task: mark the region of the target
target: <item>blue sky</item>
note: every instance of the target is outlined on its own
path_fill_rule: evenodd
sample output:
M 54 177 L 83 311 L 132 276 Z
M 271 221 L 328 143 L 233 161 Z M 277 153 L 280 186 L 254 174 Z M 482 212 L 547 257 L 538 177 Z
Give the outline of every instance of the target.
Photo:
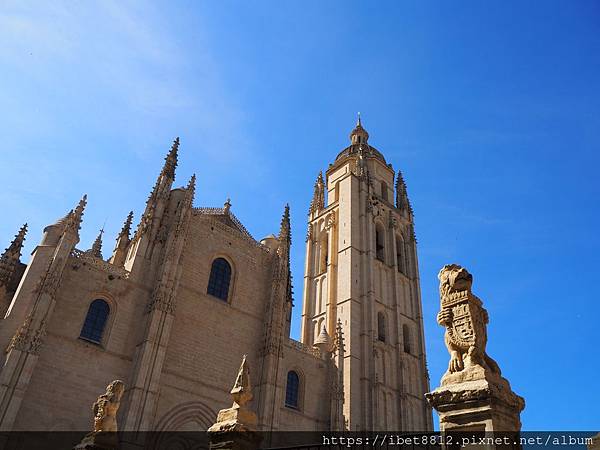
M 66 213 L 84 192 L 90 195 L 79 246 L 87 249 L 106 220 L 105 256 L 130 208 L 138 217 L 174 136 L 182 137 L 177 182 L 183 186 L 194 171 L 199 178 L 195 206 L 219 206 L 230 196 L 233 210 L 257 239 L 277 230 L 285 202 L 291 203 L 296 308 L 293 335 L 298 336 L 307 212 L 315 177 L 346 144 L 358 110 L 372 142 L 405 177 L 415 212 L 428 358 L 432 387 L 436 387 L 448 361 L 441 328 L 434 322 L 439 306 L 436 274 L 445 263 L 458 262 L 475 274 L 474 288 L 490 313 L 488 353 L 496 359 L 515 390 L 528 402 L 522 417 L 525 430 L 598 429 L 600 309 L 595 293 L 600 265 L 598 154 L 600 136 L 600 4 L 594 1 L 396 2 L 124 2 L 104 0 L 100 2 L 3 2 L 0 12 L 0 146 L 2 171 L 0 245 L 5 248 L 23 221 L 31 224 L 25 254 L 30 253 L 44 226 Z

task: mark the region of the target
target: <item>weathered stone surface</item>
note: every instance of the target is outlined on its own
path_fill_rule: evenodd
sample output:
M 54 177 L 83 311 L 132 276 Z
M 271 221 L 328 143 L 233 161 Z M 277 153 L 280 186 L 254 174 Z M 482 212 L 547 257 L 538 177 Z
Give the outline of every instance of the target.
M 106 393 L 98 397 L 92 408 L 94 415 L 93 431 L 84 438 L 81 443 L 76 446 L 74 450 L 95 450 L 97 449 L 110 450 L 118 448 L 118 437 L 117 414 L 125 387 L 123 382 L 119 380 L 115 380 L 108 385 L 106 389 Z

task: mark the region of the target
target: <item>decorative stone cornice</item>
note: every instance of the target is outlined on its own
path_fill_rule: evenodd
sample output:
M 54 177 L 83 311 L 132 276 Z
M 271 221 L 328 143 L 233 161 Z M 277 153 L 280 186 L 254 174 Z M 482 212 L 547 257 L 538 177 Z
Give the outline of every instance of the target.
M 130 273 L 130 272 L 121 267 L 116 266 L 96 257 L 93 256 L 84 251 L 77 249 L 73 249 L 71 252 L 70 257 L 76 259 L 79 264 L 79 262 L 90 266 L 107 273 L 116 277 L 123 278 L 128 278 Z

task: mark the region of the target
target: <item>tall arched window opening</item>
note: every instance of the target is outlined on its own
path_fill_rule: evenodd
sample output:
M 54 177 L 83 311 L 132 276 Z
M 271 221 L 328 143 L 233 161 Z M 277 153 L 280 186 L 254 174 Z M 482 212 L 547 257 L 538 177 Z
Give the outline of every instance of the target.
M 398 272 L 400 272 L 404 274 L 406 274 L 404 250 L 404 242 L 402 238 L 398 236 L 396 238 L 396 259 Z
M 285 402 L 285 406 L 290 408 L 299 409 L 299 402 L 300 380 L 299 375 L 294 371 L 289 371 L 287 375 L 286 393 Z
M 103 335 L 110 312 L 110 308 L 107 302 L 101 299 L 95 299 L 90 305 L 82 328 L 80 334 L 80 338 L 99 344 L 101 343 Z
M 388 189 L 387 184 L 385 181 L 381 181 L 381 196 L 383 200 L 388 201 Z
M 212 263 L 208 286 L 207 289 L 207 293 L 220 299 L 226 301 L 228 298 L 232 272 L 230 264 L 223 258 L 216 258 Z
M 378 340 L 382 342 L 386 342 L 386 325 L 385 314 L 382 312 L 378 312 L 377 317 Z
M 384 263 L 385 260 L 385 252 L 384 235 L 384 231 L 382 226 L 378 224 L 375 231 L 376 251 L 376 258 Z
M 325 230 L 321 239 L 320 240 L 320 250 L 319 248 L 320 255 L 319 270 L 319 274 L 327 272 L 328 257 L 329 259 L 328 250 L 328 235 Z

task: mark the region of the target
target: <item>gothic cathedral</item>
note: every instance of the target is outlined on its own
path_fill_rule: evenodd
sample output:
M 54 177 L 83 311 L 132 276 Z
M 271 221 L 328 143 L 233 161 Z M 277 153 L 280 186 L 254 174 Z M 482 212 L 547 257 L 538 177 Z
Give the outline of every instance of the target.
M 243 354 L 248 356 L 254 393 L 253 405 L 260 430 L 361 431 L 365 430 L 432 431 L 432 414 L 423 394 L 429 391 L 425 352 L 417 256 L 412 210 L 403 178 L 368 141 L 370 137 L 359 121 L 350 136 L 351 142 L 317 179 L 309 210 L 300 342 L 289 337 L 292 303 L 290 264 L 291 234 L 289 208 L 285 206 L 278 232 L 256 241 L 233 213 L 229 200 L 222 208 L 194 207 L 195 175 L 182 187 L 174 187 L 180 140 L 174 141 L 132 236 L 133 213 L 128 214 L 110 257 L 104 258 L 102 232 L 87 251 L 76 248 L 86 206 L 86 196 L 60 220 L 46 227 L 27 264 L 19 261 L 27 227 L 23 226 L 0 260 L 0 347 L 6 349 L 0 371 L 0 430 L 88 430 L 92 419 L 91 404 L 110 381 L 120 379 L 126 387 L 119 411 L 119 428 L 125 431 L 206 430 L 214 421 L 218 410 L 230 406 L 229 391 Z M 60 396 L 61 408 L 54 406 Z

